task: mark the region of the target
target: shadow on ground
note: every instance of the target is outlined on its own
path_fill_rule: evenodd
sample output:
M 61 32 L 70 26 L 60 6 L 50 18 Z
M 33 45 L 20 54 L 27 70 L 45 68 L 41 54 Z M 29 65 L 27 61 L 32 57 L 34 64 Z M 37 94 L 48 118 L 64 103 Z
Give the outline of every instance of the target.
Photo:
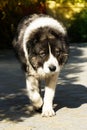
M 55 111 L 58 111 L 56 110 L 63 108 L 61 107 L 75 108 L 79 107 L 83 104 L 87 103 L 87 88 L 85 86 L 78 84 L 74 85 L 76 84 L 68 84 L 66 85 L 61 85 L 63 86 L 59 85 L 58 85 L 57 89 L 55 90 L 57 90 L 55 95 L 54 104 L 57 104 L 56 108 L 55 106 Z
M 4 120 L 19 121 L 23 121 L 22 117 L 28 117 L 33 116 L 34 113 L 31 107 L 30 106 L 29 100 L 26 94 L 25 87 L 26 89 L 25 78 L 25 77 L 20 64 L 16 58 L 13 52 L 8 50 L 6 51 L 1 51 L 0 54 L 0 120 Z
M 19 62 L 16 59 L 13 53 L 14 52 L 8 51 L 2 52 L 1 50 L 0 55 L 0 121 L 4 120 L 19 121 L 23 121 L 23 118 L 27 117 L 28 118 L 32 116 L 34 116 L 35 112 L 32 111 L 31 107 L 27 107 L 30 106 L 30 105 L 28 97 L 26 96 L 25 89 L 25 80 L 24 75 L 20 68 Z M 79 84 L 74 84 L 78 79 L 78 75 L 84 70 L 80 69 L 83 67 L 81 66 L 77 67 L 79 63 L 83 63 L 87 62 L 87 58 L 81 57 L 83 55 L 83 51 L 76 46 L 72 46 L 70 49 L 70 53 L 69 60 L 67 64 L 61 73 L 60 76 L 61 83 L 59 83 L 57 88 L 56 91 L 54 102 L 54 104 L 57 104 L 56 108 L 55 106 L 55 111 L 62 108 L 62 107 L 75 108 L 76 108 L 87 102 L 87 87 Z M 69 77 L 67 76 L 71 74 L 74 74 L 74 77 Z

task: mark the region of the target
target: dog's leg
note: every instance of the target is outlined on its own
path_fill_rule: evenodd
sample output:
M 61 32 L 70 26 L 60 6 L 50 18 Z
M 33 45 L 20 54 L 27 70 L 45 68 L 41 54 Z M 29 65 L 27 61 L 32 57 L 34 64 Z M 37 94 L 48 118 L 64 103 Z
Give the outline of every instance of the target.
M 26 83 L 28 92 L 29 99 L 31 100 L 33 106 L 37 109 L 38 109 L 42 106 L 43 102 L 39 92 L 39 82 L 36 78 L 32 76 L 28 76 L 26 79 Z
M 53 100 L 55 92 L 56 85 L 58 76 L 58 74 L 54 74 L 56 75 L 53 75 L 46 79 L 46 85 L 44 98 L 44 102 L 42 110 L 42 116 L 46 116 L 46 117 L 50 116 L 54 116 L 55 114 L 55 113 L 52 106 L 53 104 Z

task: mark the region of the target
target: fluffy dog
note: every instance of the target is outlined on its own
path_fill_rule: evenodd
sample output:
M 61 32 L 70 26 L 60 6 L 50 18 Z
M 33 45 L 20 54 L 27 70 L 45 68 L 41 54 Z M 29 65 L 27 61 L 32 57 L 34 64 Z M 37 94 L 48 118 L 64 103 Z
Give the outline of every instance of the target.
M 29 98 L 36 109 L 38 109 L 42 107 L 42 116 L 53 116 L 56 114 L 55 113 L 52 106 L 53 104 L 53 100 L 55 92 L 56 85 L 58 76 L 62 67 L 66 61 L 68 56 L 68 52 L 67 35 L 66 30 L 60 22 L 59 22 L 55 19 L 47 15 L 39 14 L 41 15 L 33 14 L 35 15 L 24 17 L 26 18 L 22 19 L 18 26 L 16 35 L 13 41 L 13 45 L 16 49 L 22 63 L 26 76 L 26 84 L 28 92 Z M 46 84 L 45 89 L 44 99 L 42 101 L 42 98 L 40 94 L 40 82 L 43 78 L 44 79 Z

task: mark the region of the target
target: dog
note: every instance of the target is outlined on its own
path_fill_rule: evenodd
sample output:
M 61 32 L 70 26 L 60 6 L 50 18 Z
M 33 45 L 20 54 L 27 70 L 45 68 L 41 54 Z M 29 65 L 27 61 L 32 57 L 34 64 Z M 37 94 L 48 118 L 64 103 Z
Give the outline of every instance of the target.
M 30 100 L 35 109 L 40 109 L 42 106 L 42 116 L 49 117 L 49 116 L 53 116 L 55 115 L 55 111 L 53 109 L 53 100 L 54 98 L 57 81 L 59 74 L 63 66 L 67 60 L 68 56 L 68 47 L 67 36 L 67 32 L 64 26 L 58 21 L 50 16 L 42 14 L 34 14 L 30 16 L 27 16 L 21 20 L 21 21 L 18 26 L 16 34 L 13 40 L 13 45 L 19 57 L 23 67 L 24 71 L 25 71 L 26 81 L 27 92 Z M 40 81 L 43 80 L 45 81 L 45 91 L 43 101 L 40 92 Z

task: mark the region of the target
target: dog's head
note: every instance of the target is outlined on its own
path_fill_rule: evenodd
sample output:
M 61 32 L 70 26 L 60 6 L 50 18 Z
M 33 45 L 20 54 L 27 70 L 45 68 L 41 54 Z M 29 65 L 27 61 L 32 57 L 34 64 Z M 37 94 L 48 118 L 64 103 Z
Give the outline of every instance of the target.
M 24 40 L 28 42 L 26 42 L 26 48 L 25 46 L 25 42 L 24 45 L 25 51 L 27 58 L 34 69 L 35 70 L 39 73 L 43 73 L 48 74 L 52 73 L 59 72 L 62 65 L 66 62 L 68 55 L 68 48 L 66 38 L 66 32 L 64 32 L 62 25 L 58 26 L 60 27 L 59 30 L 57 26 L 57 28 L 52 26 L 52 27 L 45 24 L 45 26 L 36 25 L 39 27 L 33 27 L 36 29 L 32 29 L 32 27 L 28 29 L 27 30 L 25 34 Z M 31 24 L 30 26 L 32 26 Z M 31 29 L 31 33 L 30 31 Z

